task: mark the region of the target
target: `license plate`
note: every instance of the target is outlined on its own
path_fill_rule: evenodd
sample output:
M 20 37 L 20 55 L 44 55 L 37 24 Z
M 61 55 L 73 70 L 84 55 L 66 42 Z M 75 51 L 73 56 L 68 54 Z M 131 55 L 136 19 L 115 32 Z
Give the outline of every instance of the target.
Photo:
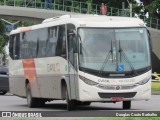
M 111 101 L 123 101 L 123 98 L 121 97 L 115 97 L 111 98 Z

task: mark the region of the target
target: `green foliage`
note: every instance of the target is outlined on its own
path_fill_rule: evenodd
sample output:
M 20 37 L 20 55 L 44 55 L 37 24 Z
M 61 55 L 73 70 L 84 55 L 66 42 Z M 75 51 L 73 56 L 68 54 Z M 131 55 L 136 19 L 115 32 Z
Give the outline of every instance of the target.
M 3 54 L 3 61 L 5 61 L 6 57 L 7 57 L 5 49 L 6 44 L 7 46 L 8 40 L 8 36 L 5 34 L 6 30 L 4 23 L 1 21 L 0 22 L 0 54 Z
M 160 93 L 160 82 L 152 82 L 152 91 L 159 91 Z
M 6 33 L 4 32 L 6 31 L 4 23 L 1 21 L 0 22 L 0 34 Z
M 145 7 L 149 12 L 150 16 L 157 18 L 160 18 L 160 14 L 159 16 L 156 11 L 158 7 L 160 10 L 160 0 L 155 0 L 153 1 Z

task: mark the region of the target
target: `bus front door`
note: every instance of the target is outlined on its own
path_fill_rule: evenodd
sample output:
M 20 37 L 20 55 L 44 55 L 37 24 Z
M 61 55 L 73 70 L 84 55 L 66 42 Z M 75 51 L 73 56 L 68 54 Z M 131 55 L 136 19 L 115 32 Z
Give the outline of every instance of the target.
M 69 91 L 70 95 L 71 100 L 72 99 L 76 99 L 78 97 L 77 92 L 78 94 L 77 89 L 78 81 L 77 83 L 78 77 L 77 70 L 78 56 L 76 48 L 76 40 L 74 36 L 75 35 L 68 35 L 68 60 L 69 58 L 68 62 L 68 66 L 69 78 L 69 87 L 70 93 Z

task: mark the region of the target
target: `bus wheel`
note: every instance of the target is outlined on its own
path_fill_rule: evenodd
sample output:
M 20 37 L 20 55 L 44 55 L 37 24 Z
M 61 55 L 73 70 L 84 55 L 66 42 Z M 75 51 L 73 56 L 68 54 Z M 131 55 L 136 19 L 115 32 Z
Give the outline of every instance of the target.
M 72 111 L 74 108 L 76 104 L 75 105 L 75 101 L 71 100 L 69 100 L 69 95 L 67 89 L 66 92 L 66 96 L 67 108 L 68 111 Z
M 130 109 L 131 107 L 131 101 L 123 101 L 123 109 Z
M 45 104 L 45 100 L 42 99 L 38 99 L 37 97 L 37 106 L 39 107 L 43 107 Z
M 26 94 L 28 107 L 32 108 L 35 107 L 36 107 L 36 100 L 37 99 L 33 98 L 32 97 L 30 86 L 28 83 L 26 89 Z
M 86 105 L 90 105 L 92 103 L 90 102 L 84 102 L 81 104 Z

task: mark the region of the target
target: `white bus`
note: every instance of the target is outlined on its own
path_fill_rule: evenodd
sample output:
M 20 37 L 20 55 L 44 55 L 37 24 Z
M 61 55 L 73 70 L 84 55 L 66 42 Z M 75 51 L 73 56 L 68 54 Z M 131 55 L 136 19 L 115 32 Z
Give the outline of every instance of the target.
M 100 16 L 96 15 L 63 15 L 63 16 L 47 19 L 42 22 L 42 24 L 35 25 L 28 27 L 24 27 L 11 31 L 10 35 L 9 48 L 10 59 L 9 60 L 9 73 L 10 91 L 15 95 L 27 98 L 28 107 L 37 107 L 45 104 L 46 101 L 57 100 L 66 100 L 67 104 L 67 110 L 73 110 L 78 105 L 89 105 L 93 102 L 122 102 L 122 109 L 131 109 L 131 101 L 136 100 L 149 100 L 151 96 L 151 44 L 150 35 L 143 21 L 137 18 Z

